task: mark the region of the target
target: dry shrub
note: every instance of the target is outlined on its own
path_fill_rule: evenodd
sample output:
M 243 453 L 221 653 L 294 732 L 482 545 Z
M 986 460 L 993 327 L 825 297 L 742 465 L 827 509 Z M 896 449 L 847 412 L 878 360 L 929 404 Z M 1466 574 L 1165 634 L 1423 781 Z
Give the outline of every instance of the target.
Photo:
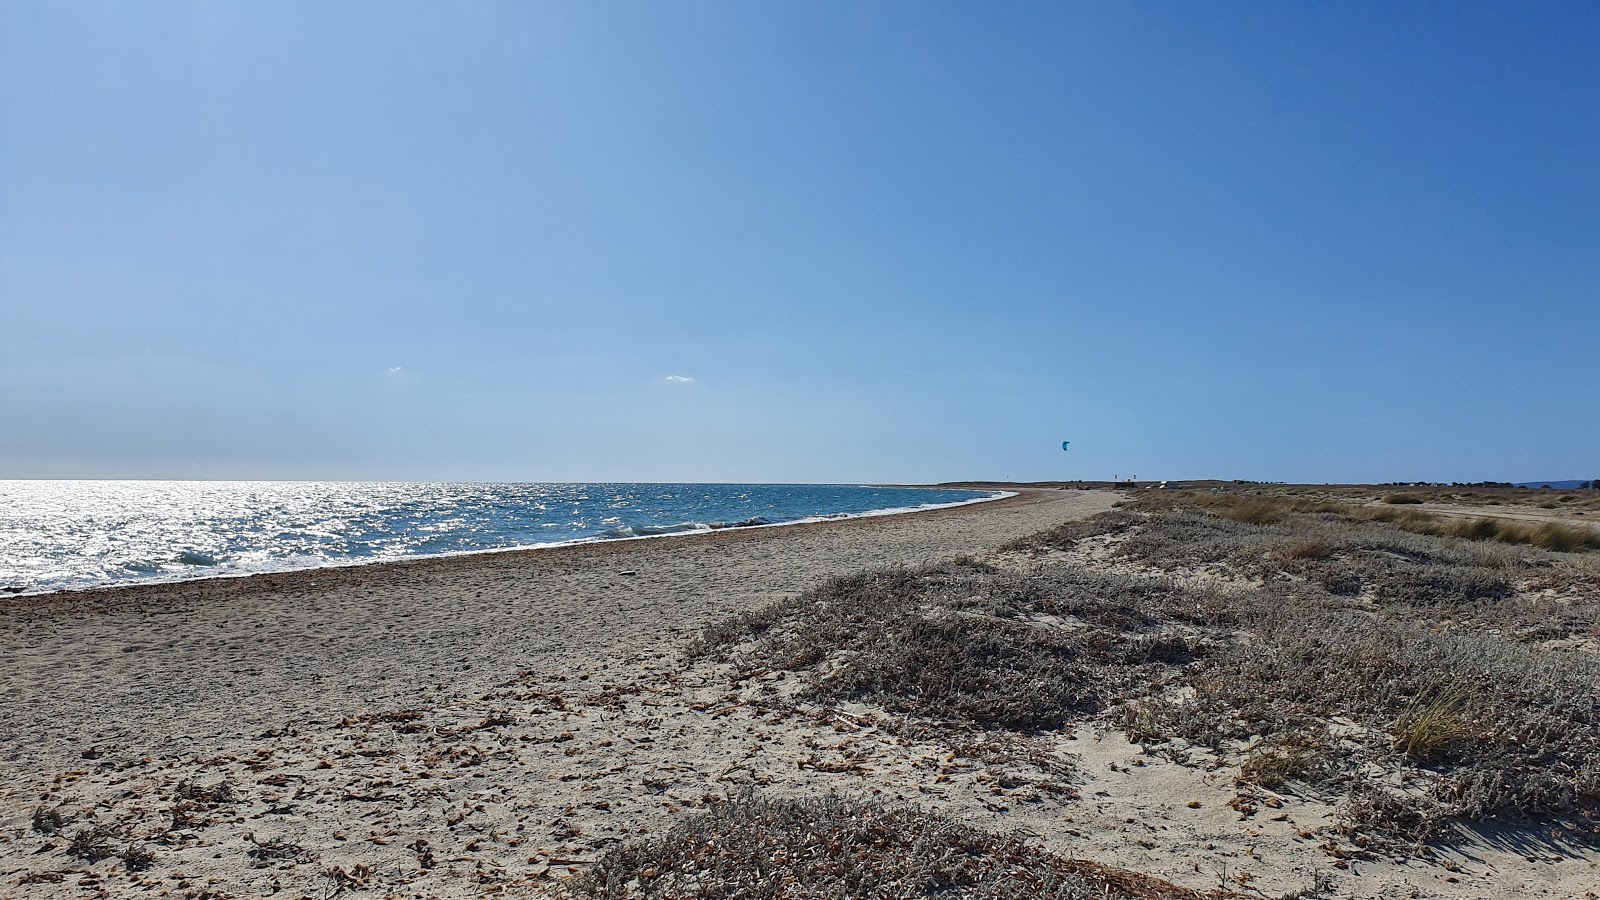
M 1292 781 L 1319 784 L 1327 781 L 1334 772 L 1326 731 L 1301 730 L 1284 732 L 1265 741 L 1242 763 L 1237 781 L 1243 784 L 1250 784 L 1276 791 L 1286 788 Z
M 1337 513 L 1312 500 L 1189 495 L 1190 499 L 1140 496 L 1131 508 L 1090 523 L 1075 523 L 1018 546 L 1039 546 L 1117 527 L 1122 559 L 1157 569 L 1155 575 L 1108 575 L 1058 561 L 1008 575 L 969 560 L 919 569 L 861 573 L 709 631 L 704 646 L 730 660 L 742 676 L 778 668 L 802 672 L 813 700 L 862 700 L 905 715 L 903 726 L 975 734 L 1044 732 L 1120 709 L 1130 738 L 1153 746 L 1180 736 L 1231 756 L 1249 738 L 1261 736 L 1240 772 L 1240 782 L 1273 789 L 1303 785 L 1350 796 L 1344 810 L 1351 829 L 1405 841 L 1440 835 L 1442 819 L 1600 823 L 1600 661 L 1587 654 L 1547 652 L 1531 641 L 1600 630 L 1600 562 L 1459 537 L 1447 530 L 1471 527 L 1399 509 Z M 1252 578 L 1253 589 L 1162 576 L 1158 570 L 1217 566 Z M 1402 775 L 1411 790 L 1386 792 L 1351 779 L 1374 768 Z M 1277 506 L 1278 521 L 1253 522 L 1256 499 Z M 1340 590 L 1378 599 L 1376 606 L 1339 597 Z
M 1389 494 L 1382 497 L 1382 502 L 1388 504 L 1395 505 L 1420 504 L 1425 502 L 1424 498 L 1415 494 L 1402 492 Z
M 816 800 L 776 800 L 750 796 L 721 804 L 708 814 L 682 821 L 660 838 L 612 849 L 566 889 L 574 896 L 596 900 L 816 900 L 859 897 L 898 900 L 935 896 L 976 900 L 1197 900 L 1230 896 L 1184 889 L 1155 878 L 1054 855 L 1014 837 L 988 833 L 927 812 L 831 798 Z
M 725 655 L 735 645 L 750 638 L 763 636 L 777 624 L 804 616 L 811 617 L 816 639 L 834 647 L 874 620 L 876 605 L 898 606 L 926 588 L 925 570 L 893 568 L 863 572 L 849 576 L 831 578 L 818 587 L 792 599 L 768 605 L 705 628 L 687 652 L 691 658 L 713 655 Z M 807 645 L 807 640 L 790 639 L 775 649 L 773 663 L 782 668 L 804 668 L 821 660 L 830 651 Z
M 1152 581 L 1066 570 L 1026 576 L 995 575 L 944 565 L 917 570 L 889 569 L 831 581 L 796 602 L 787 602 L 745 617 L 762 627 L 719 626 L 708 632 L 743 674 L 779 669 L 808 673 L 808 698 L 872 702 L 887 710 L 927 719 L 1017 731 L 1053 729 L 1104 708 L 1109 702 L 1205 652 L 1203 642 L 1164 629 L 1144 608 L 1180 607 L 1193 616 L 1204 609 L 1191 595 Z M 1068 617 L 1078 622 L 1069 628 L 1059 625 Z M 737 651 L 728 641 L 745 637 Z
M 1285 547 L 1281 552 L 1283 558 L 1290 560 L 1325 559 L 1333 555 L 1335 548 L 1330 542 L 1319 540 L 1298 541 Z
M 1419 845 L 1438 840 L 1447 834 L 1445 826 L 1446 813 L 1438 802 L 1428 797 L 1403 794 L 1358 776 L 1348 786 L 1346 797 L 1336 810 L 1343 830 L 1349 836 L 1363 839 L 1378 838 L 1380 843 L 1403 842 Z
M 1077 662 L 1078 646 L 1071 636 L 1010 621 L 954 616 L 930 619 L 912 611 L 895 616 L 866 636 L 878 649 L 855 648 L 850 656 L 814 682 L 813 695 L 831 699 L 870 700 L 890 711 L 929 718 L 963 720 L 977 725 L 1023 731 L 1059 728 L 1076 714 L 1098 709 L 1102 701 L 1083 666 Z
M 1493 635 L 1445 634 L 1405 621 L 1389 620 L 1380 629 L 1366 616 L 1304 610 L 1286 602 L 1267 613 L 1251 645 L 1224 648 L 1196 663 L 1185 675 L 1195 694 L 1189 703 L 1152 703 L 1150 730 L 1183 736 L 1221 750 L 1253 734 L 1272 736 L 1318 727 L 1337 716 L 1393 737 L 1411 761 L 1426 757 L 1439 773 L 1426 802 L 1467 820 L 1540 819 L 1571 814 L 1595 818 L 1600 810 L 1600 662 L 1573 654 L 1550 654 L 1518 646 Z M 1358 742 L 1347 751 L 1354 760 L 1384 761 L 1392 746 Z
M 1500 519 L 1480 518 L 1469 521 L 1456 523 L 1445 528 L 1442 533 L 1473 540 L 1529 545 L 1556 552 L 1575 552 L 1592 549 L 1600 549 L 1600 531 L 1582 527 L 1553 523 L 1537 525 Z
M 1448 528 L 1439 517 L 1419 510 L 1379 508 L 1373 509 L 1352 509 L 1346 514 L 1352 519 L 1390 523 L 1398 525 L 1410 531 L 1423 534 L 1440 534 L 1447 533 Z

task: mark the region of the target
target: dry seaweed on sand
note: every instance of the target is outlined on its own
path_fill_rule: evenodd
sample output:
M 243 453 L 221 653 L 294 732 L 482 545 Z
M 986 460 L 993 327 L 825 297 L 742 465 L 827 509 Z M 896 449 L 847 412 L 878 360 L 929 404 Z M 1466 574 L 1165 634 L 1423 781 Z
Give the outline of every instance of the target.
M 583 875 L 567 885 L 571 896 L 593 900 L 682 900 L 706 898 L 725 900 L 822 900 L 826 898 L 870 898 L 894 900 L 940 896 L 990 900 L 1217 900 L 1234 895 L 1188 890 L 1151 877 L 1054 855 L 1016 838 L 970 828 L 929 812 L 833 798 L 802 800 L 770 799 L 752 795 L 724 802 L 706 814 L 681 822 L 660 838 L 613 848 Z

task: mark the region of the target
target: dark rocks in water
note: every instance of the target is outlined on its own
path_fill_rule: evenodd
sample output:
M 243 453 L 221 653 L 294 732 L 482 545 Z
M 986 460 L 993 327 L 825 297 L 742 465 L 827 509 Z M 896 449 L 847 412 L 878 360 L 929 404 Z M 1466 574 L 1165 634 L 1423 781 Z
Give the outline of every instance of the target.
M 0 593 L 20 594 L 26 590 L 26 588 L 22 586 L 6 586 L 4 587 L 0 587 Z
M 749 527 L 772 524 L 771 521 L 763 517 L 758 516 L 749 519 L 737 522 L 714 523 L 709 526 L 712 529 L 725 529 L 732 528 Z

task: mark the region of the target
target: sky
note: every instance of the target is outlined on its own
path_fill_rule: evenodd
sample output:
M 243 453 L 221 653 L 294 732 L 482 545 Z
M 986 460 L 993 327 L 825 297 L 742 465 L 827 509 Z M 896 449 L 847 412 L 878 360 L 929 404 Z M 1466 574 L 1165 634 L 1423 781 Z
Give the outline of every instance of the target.
M 963 479 L 1241 478 L 1309 483 L 1600 477 L 1596 381 L 1600 323 L 1600 5 L 1589 3 L 466 2 L 16 2 L 0 4 L 0 477 L 588 481 L 928 482 Z

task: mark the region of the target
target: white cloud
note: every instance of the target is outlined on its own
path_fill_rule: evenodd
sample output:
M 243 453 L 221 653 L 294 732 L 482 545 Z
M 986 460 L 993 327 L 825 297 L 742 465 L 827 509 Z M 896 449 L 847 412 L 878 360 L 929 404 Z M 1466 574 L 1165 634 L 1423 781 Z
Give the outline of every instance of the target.
M 695 380 L 691 377 L 677 375 L 669 375 L 664 378 L 666 382 L 674 384 L 684 384 L 691 383 Z
M 387 384 L 397 387 L 407 387 L 418 384 L 422 380 L 420 372 L 401 365 L 389 366 L 383 379 Z

